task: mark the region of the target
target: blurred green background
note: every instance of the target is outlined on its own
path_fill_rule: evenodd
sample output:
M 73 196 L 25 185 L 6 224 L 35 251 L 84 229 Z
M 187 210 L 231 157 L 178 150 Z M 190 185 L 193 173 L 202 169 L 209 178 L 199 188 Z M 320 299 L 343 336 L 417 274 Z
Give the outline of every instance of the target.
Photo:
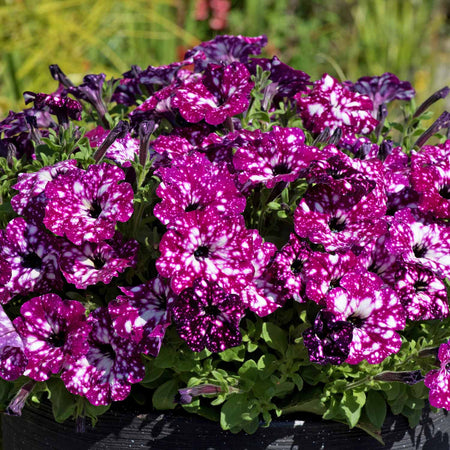
M 450 52 L 450 4 L 448 0 L 238 0 L 0 0 L 0 115 L 5 116 L 8 109 L 23 109 L 22 91 L 29 90 L 39 92 L 53 92 L 57 85 L 49 75 L 48 66 L 57 62 L 75 83 L 80 83 L 84 74 L 105 72 L 107 77 L 118 76 L 135 64 L 145 67 L 166 64 L 182 58 L 185 50 L 219 34 L 268 35 L 269 41 L 264 56 L 278 55 L 281 60 L 308 73 L 315 79 L 327 72 L 338 78 L 355 80 L 362 75 L 379 75 L 387 71 L 395 73 L 399 78 L 411 81 L 417 90 L 419 101 L 449 82 Z

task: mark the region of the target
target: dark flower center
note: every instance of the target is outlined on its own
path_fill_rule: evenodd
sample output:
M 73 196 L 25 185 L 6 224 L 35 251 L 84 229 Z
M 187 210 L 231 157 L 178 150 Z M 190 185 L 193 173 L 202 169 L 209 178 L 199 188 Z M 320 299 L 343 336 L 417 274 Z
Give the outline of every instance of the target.
M 297 259 L 295 259 L 292 263 L 290 267 L 292 273 L 296 275 L 300 273 L 302 270 L 304 263 L 304 261 Z
M 207 246 L 200 246 L 195 250 L 194 255 L 196 259 L 200 259 L 207 258 L 209 254 L 209 250 Z
M 450 198 L 450 185 L 447 184 L 443 186 L 439 191 L 440 196 L 441 196 L 445 199 L 449 200 Z
M 52 346 L 56 348 L 62 347 L 65 343 L 66 333 L 65 335 L 64 331 L 60 331 L 60 332 L 52 334 L 47 338 L 47 342 Z
M 428 286 L 426 282 L 422 280 L 419 280 L 414 283 L 414 288 L 416 292 L 425 291 L 426 291 Z
M 89 210 L 90 216 L 93 218 L 98 218 L 102 212 L 102 208 L 98 201 L 96 200 L 94 200 L 91 204 L 91 206 Z
M 450 362 L 445 365 L 445 369 L 447 373 L 450 373 Z
M 365 321 L 366 320 L 360 317 L 355 314 L 353 314 L 347 318 L 347 321 L 354 325 L 354 327 L 359 328 L 361 328 L 363 325 Z
M 94 264 L 95 269 L 99 270 L 99 269 L 103 268 L 106 262 L 105 259 L 100 256 L 96 256 L 96 257 L 92 259 L 92 260 Z
M 340 169 L 333 167 L 331 167 L 327 169 L 327 174 L 331 176 L 333 179 L 337 180 L 345 178 L 346 175 L 344 171 Z
M 98 345 L 98 349 L 101 354 L 106 357 L 112 360 L 115 360 L 116 358 L 116 354 L 113 348 L 110 344 L 105 343 L 103 344 Z
M 220 315 L 220 311 L 218 307 L 211 304 L 204 308 L 205 314 L 209 316 L 216 317 Z
M 194 211 L 200 209 L 200 205 L 197 201 L 196 203 L 189 204 L 185 209 L 185 213 L 186 212 Z
M 286 163 L 280 163 L 276 165 L 272 170 L 274 176 L 285 174 L 289 174 L 291 171 L 291 170 Z
M 426 255 L 427 251 L 427 248 L 422 244 L 415 244 L 413 247 L 413 251 L 416 258 L 422 258 Z
M 340 232 L 344 230 L 346 226 L 346 222 L 345 219 L 336 217 L 332 217 L 328 223 L 328 225 L 329 227 L 332 232 Z
M 22 267 L 26 268 L 35 269 L 40 269 L 42 265 L 42 259 L 34 252 L 28 254 L 23 256 Z
M 339 278 L 334 278 L 330 280 L 329 286 L 329 290 L 331 290 L 340 286 L 340 281 L 342 277 L 337 277 Z

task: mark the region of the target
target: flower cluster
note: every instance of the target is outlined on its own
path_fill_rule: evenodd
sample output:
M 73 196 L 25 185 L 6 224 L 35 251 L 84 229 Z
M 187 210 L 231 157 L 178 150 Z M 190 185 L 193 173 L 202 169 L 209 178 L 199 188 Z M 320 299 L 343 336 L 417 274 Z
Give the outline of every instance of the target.
M 322 376 L 314 381 L 305 368 L 325 366 L 345 383 L 351 370 L 373 370 L 372 382 L 385 361 L 393 361 L 423 323 L 440 323 L 450 317 L 445 279 L 450 277 L 450 141 L 437 134 L 428 146 L 429 130 L 415 143 L 411 141 L 420 119 L 411 108 L 410 120 L 400 138 L 384 124 L 387 102 L 408 101 L 415 95 L 411 85 L 390 74 L 342 83 L 328 74 L 313 83 L 306 73 L 289 67 L 278 59 L 256 58 L 268 40 L 264 37 L 220 36 L 187 52 L 182 62 L 143 70 L 135 66 L 116 83 L 111 106 L 103 95 L 104 74 L 86 76 L 81 86 L 74 86 L 56 65 L 50 69 L 60 85 L 55 94 L 25 94 L 34 107 L 0 122 L 1 141 L 17 147 L 16 157 L 35 151 L 25 170 L 16 170 L 9 200 L 13 212 L 0 231 L 0 377 L 11 381 L 22 375 L 41 383 L 57 375 L 70 393 L 98 406 L 125 399 L 137 382 L 159 393 L 157 381 L 176 390 L 181 383 L 222 385 L 206 392 L 237 393 L 220 362 L 247 361 L 236 373 L 243 377 L 250 364 L 262 384 L 271 396 L 264 406 L 276 409 L 286 393 L 327 382 Z M 433 369 L 425 379 L 432 405 L 450 408 L 448 344 L 439 351 L 441 370 Z M 172 349 L 181 356 L 178 371 L 166 372 L 179 363 L 166 361 Z M 81 102 L 90 104 L 90 117 L 80 124 Z M 427 337 L 437 346 L 446 340 L 437 332 Z M 288 358 L 286 363 L 276 363 L 273 348 Z M 34 125 L 24 126 L 24 117 L 34 117 Z M 251 358 L 258 347 L 261 358 L 257 363 Z M 72 133 L 73 145 L 67 146 L 67 133 Z M 121 116 L 112 108 L 121 103 Z M 327 395 L 342 392 L 330 387 Z M 190 364 L 182 358 L 191 354 Z M 419 370 L 411 366 L 399 370 Z

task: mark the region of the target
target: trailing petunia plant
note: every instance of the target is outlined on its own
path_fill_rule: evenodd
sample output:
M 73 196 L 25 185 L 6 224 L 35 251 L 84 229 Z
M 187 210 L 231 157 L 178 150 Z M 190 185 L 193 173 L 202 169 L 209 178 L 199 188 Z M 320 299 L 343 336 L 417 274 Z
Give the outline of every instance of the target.
M 450 92 L 446 86 L 417 108 L 412 85 L 389 73 L 342 82 L 325 73 L 318 81 L 278 60 L 258 57 L 267 41 L 266 37 L 220 36 L 187 52 L 183 61 L 160 67 L 133 68 L 121 78 L 107 80 L 105 74 L 89 75 L 76 87 L 56 64 L 49 68 L 58 85 L 52 94 L 25 92 L 27 108 L 0 121 L 0 378 L 0 398 L 3 411 L 18 415 L 27 400 L 35 404 L 49 397 L 57 422 L 73 417 L 81 430 L 86 416 L 95 420 L 110 407 L 187 411 L 219 421 L 224 430 L 253 432 L 281 415 L 309 413 L 363 428 L 378 439 L 387 411 L 407 416 L 411 426 L 417 424 L 428 398 L 432 407 L 450 409 L 450 324 L 448 300 L 450 269 L 450 115 L 447 111 L 433 121 L 429 107 Z

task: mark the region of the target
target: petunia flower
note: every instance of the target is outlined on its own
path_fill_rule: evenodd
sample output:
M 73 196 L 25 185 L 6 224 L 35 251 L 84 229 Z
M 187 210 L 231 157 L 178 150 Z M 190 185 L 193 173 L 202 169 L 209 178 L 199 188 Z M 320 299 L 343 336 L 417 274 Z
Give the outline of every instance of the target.
M 65 365 L 61 378 L 69 392 L 86 397 L 95 406 L 110 404 L 113 401 L 123 400 L 130 394 L 131 384 L 140 382 L 144 378 L 145 370 L 137 345 L 131 340 L 124 339 L 117 335 L 112 325 L 111 319 L 106 308 L 99 308 L 90 314 L 87 322 L 93 327 L 87 341 L 89 346 L 87 353 L 76 361 Z
M 315 82 L 313 89 L 304 96 L 300 93 L 294 96 L 297 102 L 304 125 L 309 130 L 314 133 L 321 133 L 327 126 L 332 133 L 339 127 L 342 131 L 342 137 L 344 141 L 351 138 L 357 134 L 368 134 L 375 129 L 378 122 L 372 116 L 373 104 L 369 97 L 356 93 L 351 92 L 343 85 L 328 74 L 324 74 L 321 79 Z
M 27 223 L 23 218 L 19 217 L 9 221 L 6 230 L 0 233 L 0 259 L 5 260 L 11 270 L 11 275 L 8 281 L 0 287 L 0 298 L 4 303 L 12 296 L 19 294 L 26 295 L 30 293 L 43 293 L 62 288 L 62 279 L 59 269 L 58 258 L 60 250 L 59 242 L 55 238 L 33 224 Z
M 354 325 L 353 334 L 349 355 L 345 361 L 351 364 L 357 364 L 365 359 L 371 364 L 378 364 L 391 354 L 399 351 L 402 341 L 396 330 L 402 330 L 405 326 L 405 312 L 395 292 L 384 284 L 382 280 L 374 274 L 349 272 L 340 281 L 340 286 L 330 291 L 325 299 L 327 310 L 332 312 L 338 321 L 346 321 Z
M 236 61 L 226 66 L 210 64 L 201 79 L 190 79 L 177 89 L 171 103 L 172 107 L 177 107 L 181 115 L 188 122 L 194 123 L 204 120 L 209 124 L 214 125 L 222 124 L 226 119 L 245 111 L 249 104 L 250 93 L 254 84 L 250 79 L 250 74 L 244 65 Z
M 203 279 L 196 279 L 191 288 L 184 289 L 172 305 L 173 318 L 180 336 L 184 339 L 191 350 L 199 352 L 206 348 L 212 352 L 220 352 L 241 343 L 241 336 L 239 328 L 239 323 L 244 314 L 244 308 L 239 296 L 227 293 L 215 283 L 210 283 Z
M 237 292 L 241 291 L 254 276 L 254 267 L 252 263 L 253 251 L 253 241 L 252 232 L 246 229 L 242 216 L 234 216 L 227 219 L 212 212 L 193 211 L 185 214 L 175 222 L 172 228 L 163 235 L 159 248 L 161 255 L 156 262 L 156 267 L 160 275 L 171 279 L 171 285 L 174 292 L 178 294 L 186 288 L 191 287 L 194 280 L 200 278 L 218 284 L 229 292 L 232 288 Z
M 1 306 L 0 307 L 0 377 L 6 380 L 11 381 L 16 379 L 23 374 L 27 365 L 27 358 L 24 352 L 24 345 L 22 340 L 15 327 Z
M 60 176 L 47 184 L 45 194 L 48 199 L 44 221 L 45 226 L 59 236 L 65 236 L 76 245 L 80 245 L 84 241 L 97 243 L 103 240 L 113 238 L 117 221 L 125 222 L 131 217 L 133 210 L 132 204 L 134 195 L 130 184 L 125 182 L 119 184 L 125 177 L 124 173 L 119 167 L 105 163 L 97 165 L 91 165 L 86 171 L 79 169 Z
M 61 243 L 61 252 L 59 260 L 61 271 L 68 282 L 74 284 L 77 289 L 86 289 L 87 286 L 96 284 L 100 282 L 108 284 L 128 267 L 135 267 L 137 262 L 138 243 L 134 240 L 125 241 L 117 231 L 113 238 L 98 243 L 86 242 L 76 246 L 67 241 Z
M 348 357 L 353 336 L 353 324 L 346 321 L 338 320 L 331 311 L 320 310 L 315 319 L 313 326 L 303 332 L 303 342 L 308 351 L 310 361 L 323 365 L 328 364 L 338 365 L 343 363 Z
M 448 342 L 440 345 L 438 355 L 439 360 L 441 365 L 439 369 L 434 369 L 427 373 L 425 377 L 424 384 L 430 389 L 429 398 L 430 405 L 437 408 L 445 408 L 446 410 L 450 410 L 450 365 L 449 367 L 450 359 L 450 343 Z
M 112 302 L 108 306 L 109 311 L 115 331 L 120 337 L 131 339 L 138 344 L 141 352 L 154 356 L 158 355 L 167 328 L 171 323 L 171 308 L 176 296 L 170 287 L 169 280 L 158 277 L 151 280 L 146 283 L 131 287 L 119 287 L 124 295 L 120 295 Z
M 17 317 L 13 322 L 24 344 L 24 353 L 28 359 L 27 368 L 23 374 L 37 381 L 47 380 L 51 375 L 59 372 L 67 364 L 73 363 L 88 352 L 87 338 L 91 328 L 87 323 L 84 306 L 77 301 L 69 300 L 63 300 L 55 294 L 47 294 L 34 298 L 23 304 L 20 311 L 22 316 Z
M 224 217 L 228 217 L 242 213 L 246 206 L 245 198 L 237 189 L 231 176 L 224 165 L 218 166 L 214 165 L 202 154 L 196 153 L 174 161 L 172 167 L 158 169 L 157 174 L 162 180 L 155 193 L 163 200 L 155 206 L 153 213 L 160 221 L 166 225 L 173 223 L 178 217 L 182 217 L 184 213 L 195 210 L 202 211 L 214 211 Z

